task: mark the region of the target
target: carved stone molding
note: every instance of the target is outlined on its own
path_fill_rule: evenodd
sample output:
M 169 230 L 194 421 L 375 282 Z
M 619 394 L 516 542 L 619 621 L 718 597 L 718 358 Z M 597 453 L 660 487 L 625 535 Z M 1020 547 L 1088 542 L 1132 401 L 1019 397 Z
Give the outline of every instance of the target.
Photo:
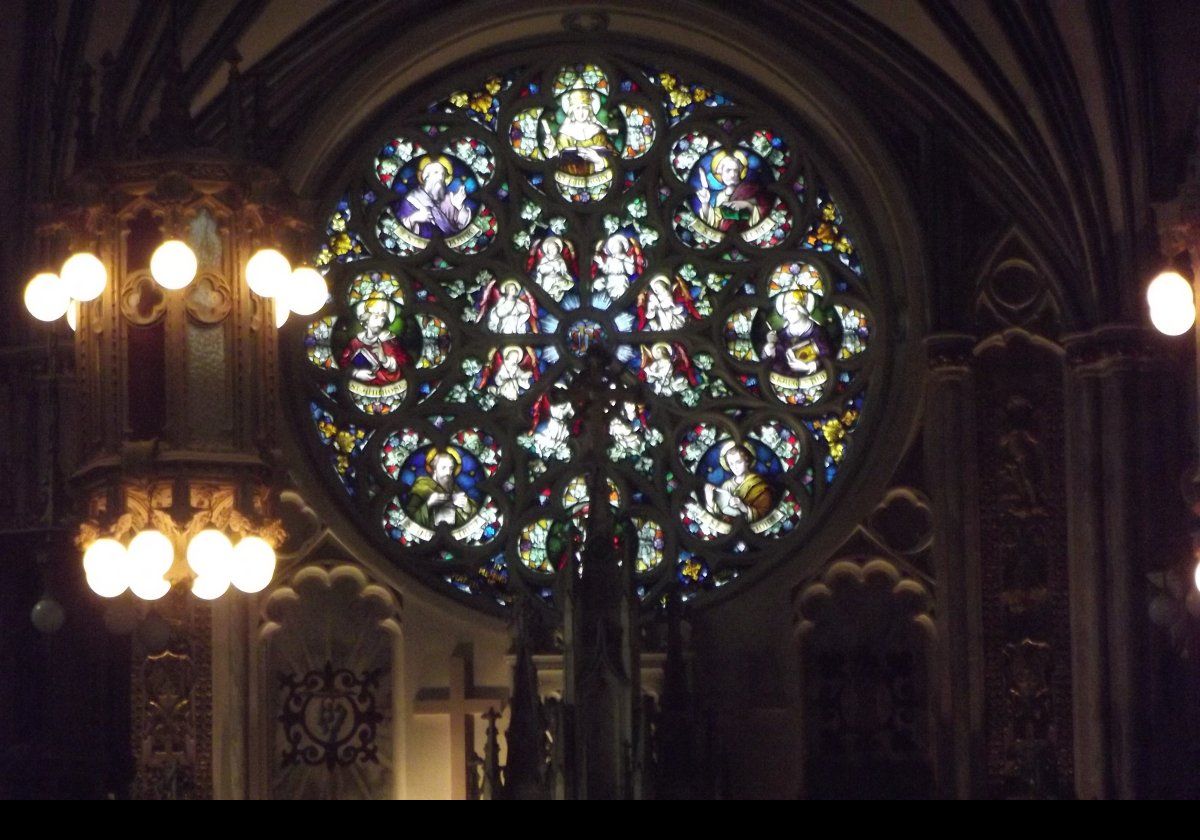
M 1055 798 L 1073 795 L 1071 646 L 1067 551 L 1062 350 L 1023 331 L 1011 330 L 982 342 L 979 348 L 977 406 L 984 682 L 987 713 L 986 758 L 989 794 L 1000 797 Z
M 227 317 L 232 307 L 232 295 L 227 279 L 210 273 L 199 276 L 190 286 L 186 293 L 185 303 L 188 314 L 197 321 L 207 324 L 219 323 Z
M 1016 327 L 1038 335 L 1057 336 L 1061 329 L 1061 317 L 1053 283 L 1035 255 L 1036 251 L 1017 228 L 1013 228 L 1002 237 L 985 260 L 986 267 L 979 278 L 975 303 L 975 317 L 980 329 L 984 331 Z
M 149 651 L 144 644 L 135 645 L 132 664 L 132 729 L 135 775 L 131 793 L 137 799 L 211 799 L 213 786 L 211 639 L 211 606 L 176 588 L 157 604 L 151 616 L 143 621 L 162 626 L 166 637 Z M 152 639 L 152 632 L 141 636 Z
M 124 278 L 120 296 L 120 306 L 122 315 L 132 324 L 139 326 L 148 326 L 157 322 L 165 315 L 167 307 L 166 293 L 153 279 L 148 273 L 137 273 L 128 275 Z
M 933 517 L 930 500 L 919 490 L 909 487 L 895 487 L 888 492 L 868 520 L 868 527 L 893 551 L 900 555 L 909 556 L 919 555 L 928 550 L 933 543 Z
M 932 711 L 937 635 L 932 614 L 932 599 L 925 585 L 883 559 L 849 558 L 832 563 L 820 578 L 798 591 L 795 599 L 796 633 L 800 659 L 802 705 L 805 721 L 805 794 L 817 797 L 916 797 L 932 795 L 936 770 Z
M 942 333 L 929 336 L 925 341 L 928 367 L 935 374 L 957 371 L 965 372 L 969 370 L 973 361 L 973 352 L 977 339 L 973 335 L 953 333 Z
M 394 711 L 402 695 L 399 605 L 390 591 L 370 581 L 358 567 L 345 565 L 328 570 L 314 565 L 302 568 L 265 600 L 258 639 L 262 709 L 260 767 L 266 777 L 256 780 L 260 796 L 276 798 L 394 799 L 400 790 L 397 775 L 404 758 L 396 752 L 394 740 L 403 723 L 396 720 Z
M 1106 325 L 1090 332 L 1068 336 L 1063 341 L 1068 366 L 1081 373 L 1097 371 L 1114 365 L 1131 364 L 1156 358 L 1162 355 L 1153 333 L 1143 328 L 1129 325 Z

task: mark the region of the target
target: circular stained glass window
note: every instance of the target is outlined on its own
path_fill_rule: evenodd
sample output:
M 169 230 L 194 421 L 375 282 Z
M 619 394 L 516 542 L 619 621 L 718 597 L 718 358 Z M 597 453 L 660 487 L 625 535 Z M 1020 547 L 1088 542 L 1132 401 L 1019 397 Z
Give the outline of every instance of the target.
M 648 604 L 679 588 L 690 599 L 793 552 L 854 449 L 875 343 L 871 284 L 839 208 L 794 127 L 706 80 L 614 58 L 582 57 L 480 78 L 472 87 L 445 91 L 425 109 L 396 116 L 393 130 L 361 167 L 329 217 L 317 262 L 333 289 L 327 307 L 305 328 L 297 366 L 305 371 L 307 435 L 321 471 L 363 532 L 398 566 L 483 606 L 507 605 L 523 590 L 553 601 L 555 577 L 576 560 L 586 533 L 592 488 L 604 488 L 615 521 L 635 543 L 637 590 Z

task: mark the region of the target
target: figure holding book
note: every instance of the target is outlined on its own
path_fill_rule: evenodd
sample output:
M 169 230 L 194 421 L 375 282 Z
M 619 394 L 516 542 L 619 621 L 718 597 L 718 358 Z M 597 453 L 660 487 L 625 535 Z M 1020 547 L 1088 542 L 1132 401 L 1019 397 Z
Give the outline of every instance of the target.
M 374 297 L 365 300 L 358 304 L 356 311 L 361 329 L 351 339 L 343 350 L 340 359 L 341 365 L 350 369 L 352 378 L 356 381 L 367 385 L 384 386 L 399 382 L 403 379 L 405 366 L 411 361 L 395 331 L 398 327 L 398 308 L 394 302 L 384 298 Z

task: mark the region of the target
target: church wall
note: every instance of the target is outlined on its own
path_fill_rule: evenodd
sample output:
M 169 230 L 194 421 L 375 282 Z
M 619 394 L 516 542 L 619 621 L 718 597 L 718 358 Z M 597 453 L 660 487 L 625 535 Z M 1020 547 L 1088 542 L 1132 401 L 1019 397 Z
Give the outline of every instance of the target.
M 1062 337 L 1109 321 L 1140 321 L 1137 274 L 1130 268 L 1134 228 L 1120 215 L 1145 198 L 1113 178 L 1098 189 L 1087 161 L 1063 158 L 1057 145 L 1090 123 L 1048 106 L 1036 87 L 1013 81 L 1023 67 L 1007 48 L 999 68 L 989 64 L 988 48 L 950 39 L 956 15 L 944 10 L 899 33 L 917 39 L 947 38 L 923 48 L 944 69 L 970 65 L 969 98 L 893 36 L 887 8 L 869 4 L 877 29 L 844 12 L 802 9 L 782 20 L 730 18 L 710 3 L 691 15 L 611 3 L 610 37 L 659 35 L 807 113 L 816 149 L 829 159 L 865 217 L 866 246 L 891 294 L 888 389 L 880 388 L 878 437 L 860 456 L 869 467 L 849 477 L 835 514 L 771 574 L 690 615 L 698 734 L 714 796 L 886 795 L 1092 797 L 1196 790 L 1194 780 L 1180 781 L 1167 742 L 1195 743 L 1175 638 L 1183 629 L 1145 627 L 1160 554 L 1186 555 L 1179 494 L 1174 492 L 1190 445 L 1178 418 L 1138 423 L 1139 407 L 1128 394 L 1174 406 L 1186 377 L 1150 365 L 1163 347 L 1142 342 L 1087 342 L 1089 349 L 1065 359 Z M 321 551 L 309 546 L 282 562 L 275 588 L 257 601 L 222 604 L 213 613 L 212 793 L 219 797 L 336 795 L 327 780 L 289 785 L 279 782 L 278 697 L 282 632 L 305 630 L 337 639 L 363 619 L 352 605 L 305 613 L 291 625 L 268 605 L 309 571 L 350 568 L 393 600 L 377 627 L 391 646 L 355 663 L 388 669 L 386 732 L 392 763 L 387 779 L 373 778 L 366 790 L 399 798 L 451 798 L 451 716 L 415 707 L 450 685 L 463 645 L 472 649 L 474 686 L 510 685 L 510 635 L 503 622 L 469 614 L 354 543 L 353 526 L 326 508 L 320 526 L 332 530 Z M 279 160 L 304 199 L 326 199 L 367 132 L 405 90 L 507 44 L 564 36 L 564 6 L 548 4 L 495 20 L 461 12 L 407 19 L 411 12 L 359 9 L 361 29 L 396 14 L 385 45 L 336 54 L 320 36 L 259 45 L 269 84 L 288 92 L 277 103 Z M 58 593 L 75 604 L 65 634 L 43 642 L 28 630 L 35 545 L 25 537 L 3 537 L 5 627 L 22 621 L 23 634 L 6 634 L 0 659 L 0 709 L 43 706 L 45 692 L 70 689 L 38 659 L 66 655 L 73 673 L 94 675 L 109 697 L 91 700 L 89 745 L 114 757 L 113 779 L 130 739 L 114 718 L 129 704 L 109 674 L 84 658 L 128 666 L 128 638 L 101 636 L 101 609 L 87 603 L 81 582 L 58 574 Z M 922 785 L 839 790 L 830 781 L 835 743 L 818 707 L 839 689 L 879 697 L 881 683 L 838 681 L 819 669 L 822 657 L 859 664 L 911 657 L 914 762 L 903 771 Z M 51 463 L 33 443 L 48 423 L 45 397 L 24 375 L 0 378 L 0 406 L 11 433 L 0 443 L 0 479 L 19 490 L 0 497 L 0 519 L 24 527 L 38 517 Z M 0 117 L 0 162 L 30 183 L 46 183 L 46 158 L 17 159 L 50 133 L 47 91 L 29 130 L 17 125 L 15 108 Z M 0 235 L 6 288 L 18 290 L 25 274 L 10 267 L 24 264 L 20 222 Z M 222 131 L 220 83 L 208 84 L 203 124 L 211 137 Z M 1009 397 L 1024 386 L 1038 423 L 1023 428 Z M 883 731 L 868 698 L 840 710 Z M 0 178 L 0 204 L 21 201 L 21 178 Z M 18 40 L 24 7 L 17 5 L 0 43 Z M 17 101 L 15 74 L 0 76 L 0 101 Z M 878 655 L 866 658 L 851 643 L 861 629 Z M 0 730 L 5 745 L 22 741 L 12 716 Z M 887 749 L 859 754 L 858 770 L 887 758 Z M 1040 107 L 1035 131 L 1020 120 L 1020 110 Z M 42 693 L 17 684 L 32 673 L 48 687 Z M 473 750 L 483 755 L 483 722 L 476 716 Z M 1151 728 L 1143 717 L 1152 706 L 1166 722 Z M 1159 389 L 1139 389 L 1140 378 L 1157 376 Z M 894 522 L 923 536 L 896 538 Z M 984 117 L 967 100 L 989 98 Z M 1019 752 L 1037 752 L 1034 765 L 1022 765 Z M 286 457 L 300 464 L 305 454 L 293 447 Z
M 473 679 L 475 687 L 500 687 L 507 691 L 512 679 L 507 657 L 511 642 L 508 634 L 502 630 L 478 627 L 468 620 L 457 621 L 449 618 L 432 603 L 416 603 L 409 598 L 407 611 L 406 664 L 411 675 L 407 696 L 409 709 L 422 689 L 440 689 L 450 685 L 452 668 L 458 667 L 454 654 L 465 646 L 469 647 L 473 658 Z M 409 717 L 408 772 L 407 798 L 451 799 L 451 757 L 456 754 L 451 745 L 451 722 L 448 714 L 413 714 Z M 485 723 L 478 719 L 475 725 L 473 749 L 481 757 L 484 752 Z M 505 723 L 502 719 L 499 724 L 503 734 Z M 496 702 L 498 711 L 503 704 Z

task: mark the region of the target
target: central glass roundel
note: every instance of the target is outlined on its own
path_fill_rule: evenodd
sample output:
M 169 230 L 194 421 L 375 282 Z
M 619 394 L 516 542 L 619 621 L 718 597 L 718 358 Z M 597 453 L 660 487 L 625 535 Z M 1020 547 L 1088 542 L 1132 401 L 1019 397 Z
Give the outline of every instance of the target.
M 317 262 L 334 291 L 324 310 L 303 332 L 308 437 L 326 480 L 366 535 L 399 565 L 482 606 L 507 606 L 520 590 L 554 603 L 554 576 L 577 561 L 588 528 L 589 488 L 605 488 L 620 532 L 635 543 L 637 590 L 647 604 L 659 604 L 674 588 L 690 599 L 793 551 L 852 450 L 876 342 L 869 284 L 841 210 L 786 121 L 702 81 L 623 59 L 581 55 L 578 63 L 531 66 L 484 78 L 396 121 L 393 133 L 368 160 L 329 217 Z

